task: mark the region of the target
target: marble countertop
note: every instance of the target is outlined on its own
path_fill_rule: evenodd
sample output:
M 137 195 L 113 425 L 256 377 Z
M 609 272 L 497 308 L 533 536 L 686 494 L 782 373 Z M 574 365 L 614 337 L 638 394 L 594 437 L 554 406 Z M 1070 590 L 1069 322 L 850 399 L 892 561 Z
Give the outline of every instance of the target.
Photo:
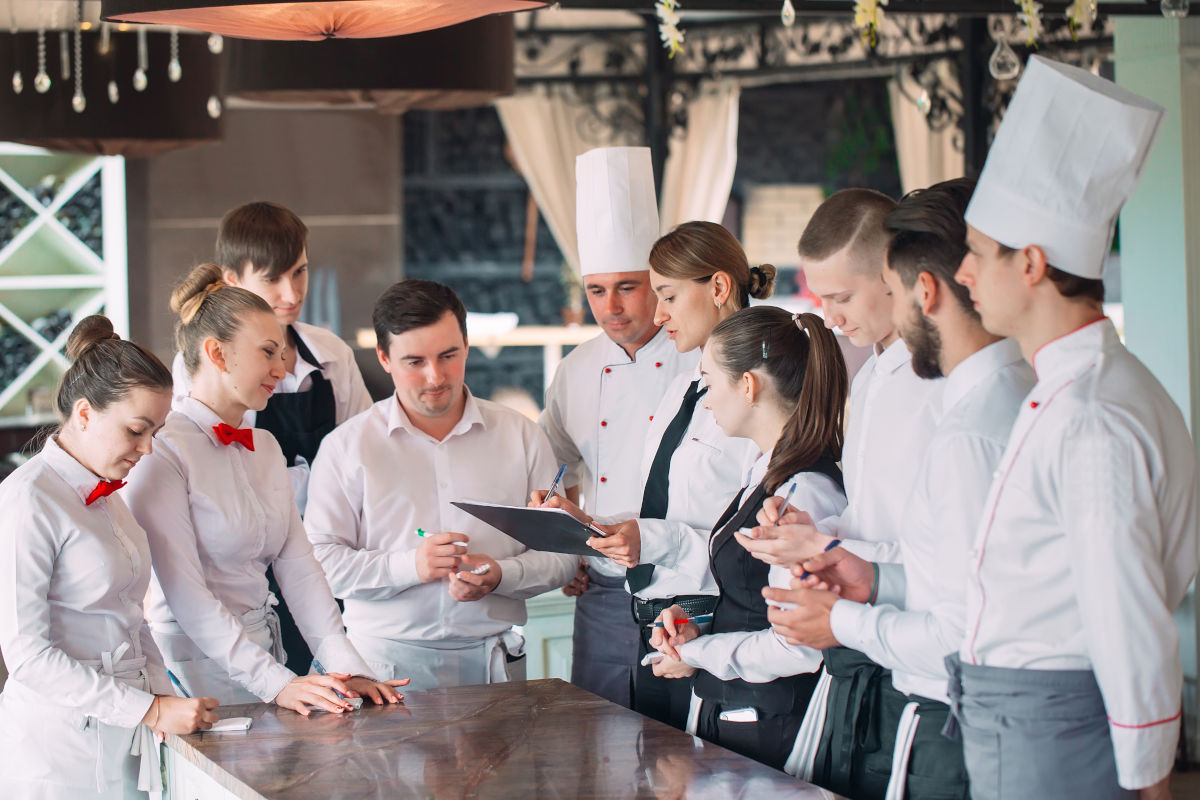
M 409 692 L 403 704 L 378 707 L 368 703 L 358 712 L 341 715 L 315 712 L 308 718 L 264 703 L 220 708 L 221 717 L 248 716 L 255 720 L 249 732 L 168 736 L 166 744 L 234 794 L 248 800 L 358 800 L 368 798 L 514 798 L 677 798 L 725 800 L 732 798 L 821 798 L 827 795 L 780 772 L 631 712 L 558 679 Z

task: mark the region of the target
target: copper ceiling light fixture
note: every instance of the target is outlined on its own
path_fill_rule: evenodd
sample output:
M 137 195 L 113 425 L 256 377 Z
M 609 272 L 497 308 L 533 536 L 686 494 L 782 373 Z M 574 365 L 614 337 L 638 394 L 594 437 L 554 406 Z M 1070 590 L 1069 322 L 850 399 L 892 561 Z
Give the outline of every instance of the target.
M 450 26 L 488 15 L 529 10 L 547 6 L 547 0 L 167 0 L 103 0 L 100 11 L 103 19 L 115 22 L 169 25 L 240 38 L 277 40 L 316 41 L 333 38 L 374 38 L 398 36 Z

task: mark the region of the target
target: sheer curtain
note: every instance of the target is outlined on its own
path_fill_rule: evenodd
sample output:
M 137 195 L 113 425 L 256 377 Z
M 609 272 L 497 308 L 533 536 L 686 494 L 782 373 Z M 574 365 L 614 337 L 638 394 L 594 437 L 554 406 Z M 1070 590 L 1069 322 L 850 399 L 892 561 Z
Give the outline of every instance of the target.
M 957 127 L 951 124 L 938 133 L 930 130 L 925 117 L 909 97 L 917 97 L 923 89 L 904 73 L 889 82 L 889 96 L 902 189 L 905 193 L 920 188 L 924 188 L 941 181 L 962 177 L 964 173 L 963 153 L 953 146 L 953 137 Z M 957 82 L 947 62 L 943 61 L 938 65 L 939 77 L 947 84 L 956 87 Z M 904 81 L 903 91 L 898 81 Z
M 735 83 L 723 82 L 702 87 L 698 96 L 687 105 L 687 129 L 676 129 L 671 139 L 659 200 L 661 229 L 664 233 L 682 222 L 693 220 L 721 221 L 732 189 L 736 164 L 740 89 Z

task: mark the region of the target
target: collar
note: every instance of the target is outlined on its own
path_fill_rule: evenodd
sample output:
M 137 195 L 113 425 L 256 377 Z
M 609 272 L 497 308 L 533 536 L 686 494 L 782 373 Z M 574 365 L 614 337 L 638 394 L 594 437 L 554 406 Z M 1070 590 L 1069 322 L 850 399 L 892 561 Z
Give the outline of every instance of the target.
M 1011 338 L 1006 338 L 982 348 L 969 356 L 957 365 L 946 379 L 942 396 L 942 413 L 950 410 L 977 385 L 996 372 L 1023 359 L 1019 344 Z
M 911 362 L 911 354 L 902 338 L 897 338 L 894 342 L 881 352 L 876 354 L 873 370 L 876 374 L 885 374 L 894 373 Z
M 1109 318 L 1103 317 L 1049 342 L 1041 346 L 1033 355 L 1033 365 L 1039 382 L 1058 374 L 1070 372 L 1078 372 L 1094 363 L 1097 353 L 1119 343 L 1115 328 Z
M 483 430 L 487 431 L 487 424 L 483 417 L 480 405 L 469 389 L 464 385 L 466 400 L 462 417 L 443 441 L 465 434 L 477 425 Z M 416 427 L 393 391 L 388 404 L 387 419 L 389 436 L 398 430 L 402 430 L 408 434 L 432 440 L 430 436 Z
M 56 435 L 48 437 L 42 451 L 42 456 L 54 472 L 78 494 L 82 502 L 86 502 L 96 488 L 98 482 L 106 479 L 100 477 L 85 467 L 59 445 Z
M 773 448 L 761 454 L 749 469 L 746 476 L 745 487 L 757 486 L 765 477 L 773 452 Z
M 174 410 L 182 414 L 200 429 L 215 447 L 223 447 L 213 428 L 224 421 L 209 407 L 188 394 L 175 406 Z
M 606 333 L 601 334 L 605 340 L 604 358 L 606 362 L 605 366 L 619 366 L 656 361 L 661 362 L 665 346 L 674 349 L 674 344 L 669 338 L 664 328 L 660 327 L 654 336 L 639 348 L 631 359 L 625 349 L 610 339 Z

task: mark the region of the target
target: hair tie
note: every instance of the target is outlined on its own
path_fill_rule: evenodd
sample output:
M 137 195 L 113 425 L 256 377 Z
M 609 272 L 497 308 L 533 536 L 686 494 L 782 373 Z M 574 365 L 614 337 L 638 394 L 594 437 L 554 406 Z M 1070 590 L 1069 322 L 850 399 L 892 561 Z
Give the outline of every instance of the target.
M 807 337 L 811 338 L 810 334 L 807 328 L 802 324 L 801 319 L 802 313 L 798 312 L 792 314 L 791 319 L 799 330 Z
M 180 310 L 180 319 L 184 325 L 191 324 L 201 309 L 204 303 L 212 294 L 230 285 L 218 278 L 205 286 L 203 290 L 189 299 Z
M 752 266 L 748 269 L 752 278 L 750 289 L 751 294 L 752 294 L 762 287 L 766 280 L 766 276 L 759 266 Z

